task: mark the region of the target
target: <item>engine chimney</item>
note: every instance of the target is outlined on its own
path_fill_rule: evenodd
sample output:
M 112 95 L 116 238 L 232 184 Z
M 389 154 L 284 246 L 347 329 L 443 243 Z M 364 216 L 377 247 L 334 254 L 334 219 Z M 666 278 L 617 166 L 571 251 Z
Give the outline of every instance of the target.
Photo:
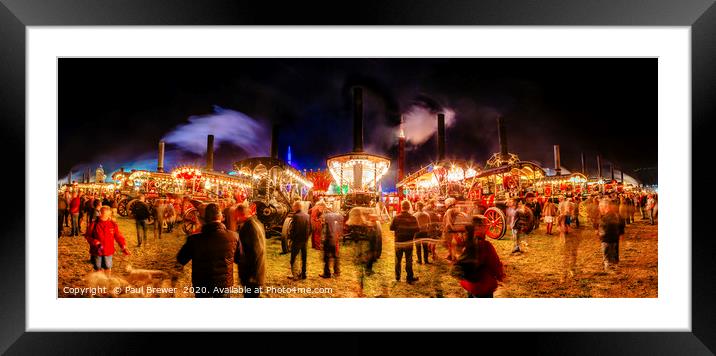
M 621 182 L 624 183 L 624 173 L 622 169 L 620 167 L 620 174 Z
M 353 132 L 354 143 L 353 152 L 363 152 L 363 92 L 361 87 L 353 87 L 353 121 L 354 125 Z
M 498 134 L 500 149 L 500 157 L 502 161 L 502 165 L 506 165 L 509 157 L 507 146 L 507 138 L 505 129 L 504 124 L 504 120 L 501 116 L 497 118 L 498 130 Z
M 437 128 L 438 148 L 438 161 L 441 161 L 445 159 L 445 117 L 444 113 L 438 113 L 437 116 L 438 130 Z
M 214 170 L 213 169 L 214 161 L 214 135 L 209 134 L 207 138 L 207 158 L 206 169 L 210 171 Z
M 68 184 L 72 184 L 72 172 L 70 169 L 68 177 Z
M 405 144 L 406 138 L 404 134 L 403 125 L 403 118 L 401 115 L 401 121 L 399 133 L 398 162 L 398 175 L 397 180 L 400 181 L 404 178 L 405 166 Z M 399 192 L 399 196 L 403 196 L 401 192 Z
M 610 162 L 610 169 L 611 179 L 613 182 L 615 177 L 614 172 L 614 167 L 613 163 Z
M 585 158 L 584 152 L 582 152 L 581 155 L 581 172 L 586 175 Z
M 278 159 L 278 136 L 279 132 L 278 125 L 274 124 L 272 128 L 271 145 L 270 150 L 272 159 Z
M 602 179 L 602 167 L 600 154 L 596 156 L 597 162 L 597 175 L 598 179 Z
M 560 150 L 560 146 L 558 145 L 554 145 L 554 155 L 555 175 L 560 176 L 561 174 L 561 167 Z
M 160 172 L 164 172 L 164 160 L 165 144 L 164 140 L 159 142 L 158 151 L 158 158 L 157 171 Z

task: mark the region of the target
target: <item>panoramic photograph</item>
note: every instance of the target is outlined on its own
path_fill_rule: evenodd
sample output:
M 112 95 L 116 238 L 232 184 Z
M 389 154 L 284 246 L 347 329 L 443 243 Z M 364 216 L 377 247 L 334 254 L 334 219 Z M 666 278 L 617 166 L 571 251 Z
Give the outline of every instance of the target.
M 57 298 L 658 298 L 657 58 L 59 58 L 58 65 L 57 250 Z

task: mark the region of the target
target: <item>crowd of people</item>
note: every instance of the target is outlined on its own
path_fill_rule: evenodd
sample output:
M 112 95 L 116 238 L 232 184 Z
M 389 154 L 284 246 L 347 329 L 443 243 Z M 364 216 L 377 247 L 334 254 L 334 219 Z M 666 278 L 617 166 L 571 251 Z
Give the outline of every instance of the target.
M 58 238 L 63 236 L 78 237 L 82 235 L 82 226 L 88 226 L 99 217 L 100 212 L 100 208 L 104 206 L 109 208 L 110 217 L 114 219 L 117 215 L 117 206 L 121 198 L 120 194 L 72 192 L 66 191 L 58 195 Z M 70 228 L 69 233 L 65 234 L 65 228 Z
M 483 298 L 492 296 L 505 275 L 502 263 L 495 249 L 485 237 L 491 224 L 480 207 L 459 205 L 455 198 L 446 198 L 441 205 L 434 199 L 412 203 L 407 200 L 401 201 L 401 212 L 390 221 L 389 228 L 394 233 L 395 259 L 395 281 L 400 282 L 404 270 L 407 284 L 413 284 L 420 280 L 413 269 L 413 250 L 418 264 L 432 265 L 438 260 L 437 246 L 442 245 L 448 253 L 444 258 L 469 297 Z M 657 195 L 644 192 L 591 196 L 583 200 L 578 196 L 560 196 L 556 198 L 538 198 L 529 193 L 524 199 L 508 199 L 505 210 L 507 229 L 513 241 L 512 255 L 520 255 L 526 252 L 525 236 L 544 222 L 546 235 L 553 235 L 555 223 L 564 251 L 565 276 L 575 274 L 576 254 L 580 232 L 591 230 L 600 238 L 605 272 L 614 272 L 619 261 L 619 243 L 627 225 L 634 223 L 637 212 L 652 225 L 658 218 Z M 201 231 L 188 236 L 176 257 L 178 269 L 192 261 L 192 287 L 196 297 L 227 297 L 232 294 L 234 265 L 238 266 L 239 283 L 244 297 L 259 297 L 266 278 L 266 231 L 249 204 L 245 202 L 232 204 L 224 208 L 214 203 L 207 204 L 201 211 Z M 340 278 L 340 246 L 346 236 L 360 235 L 357 258 L 367 276 L 373 275 L 372 266 L 381 256 L 383 235 L 379 214 L 368 208 L 354 208 L 348 212 L 347 221 L 337 209 L 320 201 L 306 209 L 301 201 L 293 203 L 287 232 L 281 239 L 281 254 L 290 254 L 288 278 L 295 281 L 307 279 L 308 243 L 323 254 L 322 278 Z M 130 254 L 126 241 L 116 222 L 119 195 L 64 192 L 58 196 L 58 228 L 60 237 L 68 226 L 71 237 L 83 235 L 88 242 L 90 261 L 95 269 L 110 274 L 116 242 L 124 254 Z M 154 241 L 160 240 L 163 231 L 172 232 L 178 219 L 191 204 L 185 199 L 156 199 L 150 207 L 143 194 L 130 204 L 130 213 L 135 223 L 138 249 L 147 243 L 147 220 L 154 218 Z M 580 205 L 590 224 L 580 220 Z

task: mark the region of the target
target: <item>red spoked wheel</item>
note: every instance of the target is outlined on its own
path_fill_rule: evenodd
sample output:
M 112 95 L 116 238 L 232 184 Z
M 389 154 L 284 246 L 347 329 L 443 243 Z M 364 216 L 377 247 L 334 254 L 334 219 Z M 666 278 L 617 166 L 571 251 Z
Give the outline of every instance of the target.
M 490 207 L 485 211 L 484 215 L 488 221 L 488 229 L 485 236 L 495 239 L 501 239 L 504 237 L 506 230 L 506 219 L 504 213 L 498 208 L 494 207 Z
M 182 220 L 182 228 L 185 234 L 190 235 L 188 234 L 193 234 L 199 231 L 201 227 L 201 223 L 199 219 L 199 213 L 198 209 L 194 208 L 190 208 L 184 213 Z

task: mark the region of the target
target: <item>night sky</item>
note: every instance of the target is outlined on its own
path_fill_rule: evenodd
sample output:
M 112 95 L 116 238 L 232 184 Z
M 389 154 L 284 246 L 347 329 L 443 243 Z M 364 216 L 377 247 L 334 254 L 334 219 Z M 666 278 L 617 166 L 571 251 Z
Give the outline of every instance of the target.
M 204 165 L 205 132 L 194 127 L 202 127 L 218 136 L 219 145 L 215 153 L 215 169 L 229 171 L 233 162 L 256 154 L 269 155 L 271 123 L 280 124 L 279 155 L 283 159 L 290 144 L 294 163 L 298 168 L 325 168 L 326 157 L 352 150 L 352 86 L 364 87 L 364 146 L 367 151 L 392 157 L 391 174 L 384 182 L 384 189 L 391 190 L 397 165 L 397 129 L 401 114 L 412 113 L 406 121 L 424 119 L 439 111 L 454 113 L 446 132 L 446 156 L 484 163 L 498 148 L 496 117 L 504 116 L 510 152 L 553 168 L 552 144 L 561 144 L 562 166 L 575 171 L 580 169 L 580 152 L 585 152 L 588 171 L 596 172 L 596 153 L 602 154 L 606 176 L 609 161 L 647 184 L 656 183 L 657 149 L 657 59 L 640 58 L 624 59 L 480 59 L 476 58 L 416 59 L 373 59 L 287 58 L 265 59 L 87 59 L 65 58 L 59 60 L 59 154 L 58 177 L 102 164 L 108 174 L 119 168 L 156 169 L 157 141 L 167 139 L 166 169 L 189 163 Z M 435 121 L 428 120 L 418 131 L 405 131 L 408 138 L 407 167 L 409 173 L 436 158 Z M 247 135 L 242 127 L 254 127 Z M 193 125 L 184 127 L 192 116 Z

